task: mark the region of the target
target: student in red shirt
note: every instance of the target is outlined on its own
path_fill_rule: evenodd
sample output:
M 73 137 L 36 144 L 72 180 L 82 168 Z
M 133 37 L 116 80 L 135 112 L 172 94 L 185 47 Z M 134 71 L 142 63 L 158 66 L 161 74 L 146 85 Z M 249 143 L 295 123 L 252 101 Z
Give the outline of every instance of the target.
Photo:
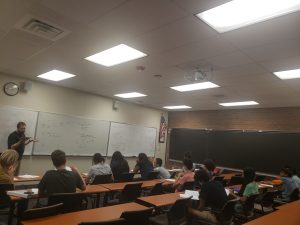
M 194 181 L 193 163 L 192 160 L 188 159 L 184 159 L 183 162 L 183 170 L 184 170 L 176 180 L 173 186 L 175 189 L 175 191 L 182 191 L 183 189 L 183 187 L 186 182 L 190 182 Z

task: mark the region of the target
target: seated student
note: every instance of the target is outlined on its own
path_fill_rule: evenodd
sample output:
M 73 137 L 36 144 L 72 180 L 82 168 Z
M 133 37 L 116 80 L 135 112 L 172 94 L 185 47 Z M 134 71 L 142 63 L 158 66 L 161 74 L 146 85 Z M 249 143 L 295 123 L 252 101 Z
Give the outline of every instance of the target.
M 235 210 L 238 214 L 239 213 L 243 212 L 243 204 L 247 199 L 249 197 L 252 195 L 259 194 L 259 187 L 257 182 L 255 182 L 255 176 L 256 176 L 255 172 L 253 168 L 244 168 L 243 173 L 244 180 L 241 188 L 242 192 L 240 190 L 241 196 L 239 199 L 239 201 L 235 206 Z M 238 197 L 233 193 L 231 193 L 233 196 Z
M 176 191 L 182 191 L 185 183 L 194 181 L 193 163 L 192 160 L 188 159 L 184 159 L 183 162 L 183 172 L 180 174 L 179 175 L 174 184 L 173 187 L 175 190 Z
M 159 173 L 158 177 L 162 179 L 169 179 L 171 175 L 170 174 L 168 170 L 166 168 L 162 167 L 162 159 L 160 158 L 156 158 L 154 162 L 154 171 L 158 171 Z
M 295 180 L 292 179 L 292 173 L 290 169 L 288 168 L 283 168 L 282 170 L 281 168 L 280 174 L 282 182 L 281 191 L 282 191 L 281 196 L 283 201 L 289 202 L 291 200 L 290 197 L 290 196 L 295 189 L 299 187 Z
M 210 179 L 215 175 L 214 172 L 214 171 L 216 167 L 214 163 L 211 159 L 205 159 L 203 162 L 204 167 L 207 171 L 208 175 L 209 175 Z
M 86 183 L 93 183 L 94 179 L 96 175 L 101 175 L 112 174 L 112 173 L 111 169 L 109 165 L 105 163 L 105 160 L 103 156 L 99 153 L 95 153 L 92 160 L 92 166 L 91 166 L 86 179 Z
M 142 179 L 146 179 L 148 178 L 148 174 L 153 171 L 153 166 L 152 164 L 145 153 L 140 153 L 138 156 L 137 162 L 133 171 L 134 172 L 136 173 L 139 172 L 141 173 L 141 177 Z
M 56 150 L 52 152 L 51 157 L 54 166 L 55 166 L 56 170 L 51 170 L 47 171 L 43 177 L 38 185 L 39 194 L 45 194 L 50 195 L 56 193 L 71 193 L 76 192 L 76 187 L 82 190 L 86 190 L 86 186 L 77 168 L 71 166 L 71 171 L 66 171 L 66 157 L 65 152 L 60 150 Z
M 211 210 L 216 211 L 220 211 L 226 203 L 228 201 L 228 197 L 223 186 L 220 182 L 212 180 L 210 180 L 208 175 L 205 169 L 201 168 L 199 170 L 195 172 L 195 181 L 198 182 L 202 183 L 201 189 L 199 195 L 199 203 L 196 209 L 192 208 L 189 208 L 188 212 L 192 217 L 196 217 L 199 220 L 205 222 L 209 222 L 215 224 L 219 224 L 219 222 L 215 214 L 210 211 L 205 210 L 207 207 L 211 208 Z
M 13 150 L 9 149 L 11 150 L 4 150 L 0 156 L 0 183 L 3 184 L 7 183 L 8 184 L 13 184 L 14 182 L 14 174 L 18 163 L 19 153 L 18 155 L 17 151 Z
M 291 170 L 292 174 L 292 178 L 295 182 L 296 180 L 296 184 L 297 182 L 299 189 L 300 187 L 300 179 L 297 173 L 297 170 L 293 168 Z
M 119 151 L 115 151 L 112 156 L 111 160 L 110 165 L 113 175 L 115 181 L 118 181 L 120 177 L 120 174 L 124 173 L 128 173 L 129 171 L 129 166 L 127 161 Z

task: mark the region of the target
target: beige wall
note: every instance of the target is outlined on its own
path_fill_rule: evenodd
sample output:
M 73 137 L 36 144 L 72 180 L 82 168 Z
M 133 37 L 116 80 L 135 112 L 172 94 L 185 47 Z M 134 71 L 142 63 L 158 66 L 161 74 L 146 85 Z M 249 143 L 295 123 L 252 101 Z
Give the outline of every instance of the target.
M 79 116 L 89 118 L 133 124 L 157 128 L 157 132 L 159 130 L 160 118 L 162 111 L 144 107 L 138 105 L 121 102 L 117 111 L 112 110 L 113 99 L 111 99 L 78 91 L 70 89 L 34 81 L 30 81 L 32 84 L 32 89 L 27 93 L 21 93 L 12 97 L 6 96 L 2 91 L 0 95 L 0 105 L 5 105 L 38 111 L 58 113 L 62 114 Z M 21 173 L 42 174 L 50 167 L 52 167 L 49 157 L 43 156 L 24 156 L 24 159 L 22 160 Z M 76 165 L 82 171 L 86 171 L 91 163 L 91 157 L 69 157 L 68 160 L 70 165 Z M 0 74 L 0 84 L 2 88 L 4 83 L 11 81 L 19 83 L 26 80 L 16 77 Z M 156 157 L 165 158 L 165 143 L 161 144 L 157 142 L 156 145 Z M 133 167 L 135 159 L 129 159 L 130 166 Z

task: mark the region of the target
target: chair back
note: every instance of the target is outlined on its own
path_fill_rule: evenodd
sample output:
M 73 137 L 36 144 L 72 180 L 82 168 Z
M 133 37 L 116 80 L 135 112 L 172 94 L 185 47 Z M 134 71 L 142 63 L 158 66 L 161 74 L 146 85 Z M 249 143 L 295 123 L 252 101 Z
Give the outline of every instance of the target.
M 223 207 L 220 213 L 217 214 L 217 216 L 218 220 L 222 223 L 225 223 L 232 220 L 234 212 L 234 208 L 236 204 L 238 201 L 238 199 L 235 199 L 231 200 L 227 201 L 227 202 Z
M 132 184 L 126 184 L 120 195 L 120 203 L 125 203 L 135 201 L 139 196 L 140 198 L 142 188 L 141 188 L 143 183 L 134 183 Z
M 50 216 L 53 216 L 58 214 L 61 213 L 62 207 L 63 207 L 63 203 L 59 203 L 59 204 L 48 206 L 40 208 L 36 208 L 27 210 L 22 213 L 21 220 L 27 220 L 39 218 Z
M 258 175 L 255 177 L 255 181 L 258 182 L 264 181 L 266 178 L 266 176 L 262 175 Z
M 175 203 L 170 209 L 167 213 L 167 217 L 168 219 L 169 225 L 186 225 L 187 223 L 187 205 L 190 198 L 185 198 L 181 199 L 178 199 Z
M 213 180 L 223 182 L 224 178 L 224 176 L 214 176 Z
M 157 171 L 152 171 L 150 172 L 149 172 L 147 176 L 147 180 L 151 180 L 156 179 L 158 178 L 159 172 Z
M 260 204 L 264 207 L 268 207 L 273 206 L 274 202 L 274 198 L 276 197 L 276 192 L 274 191 L 268 191 L 264 193 L 263 193 L 260 199 L 259 198 L 257 199 L 259 204 Z
M 101 175 L 96 175 L 92 183 L 93 184 L 105 184 L 114 182 L 112 180 L 112 174 L 103 174 Z
M 149 194 L 150 196 L 154 195 L 158 195 L 163 194 L 163 187 L 162 183 L 156 183 L 155 185 L 151 190 Z
M 193 181 L 189 182 L 185 182 L 182 186 L 180 191 L 190 190 L 194 190 L 195 188 L 195 182 Z
M 120 217 L 125 219 L 126 220 L 126 224 L 131 225 L 148 225 L 149 223 L 149 218 L 152 214 L 153 212 L 153 208 L 146 208 L 148 209 L 133 211 L 127 211 L 123 212 L 121 216 Z
M 298 200 L 299 200 L 299 189 L 297 188 L 296 187 L 292 193 L 291 192 L 290 198 L 290 202 L 292 202 Z
M 133 173 L 121 173 L 119 176 L 118 182 L 129 182 L 133 181 L 133 178 L 135 174 Z
M 7 194 L 6 192 L 10 190 L 13 190 L 14 189 L 14 185 L 12 184 L 0 184 L 0 208 L 6 208 L 10 206 L 11 202 L 10 198 Z
M 246 215 L 253 211 L 254 207 L 255 200 L 258 198 L 259 194 L 252 194 L 254 195 L 250 195 L 249 198 L 248 196 L 243 206 L 244 212 Z
M 83 204 L 83 199 L 85 198 L 85 194 L 83 193 L 56 193 L 58 194 L 53 194 L 49 196 L 48 201 L 48 206 L 57 204 L 62 203 L 63 203 L 63 206 L 61 210 L 63 214 L 64 213 L 79 211 L 84 209 Z
M 243 180 L 243 177 L 239 176 L 232 176 L 230 180 L 228 185 L 237 185 L 242 184 Z
M 106 221 L 92 222 L 82 222 L 77 225 L 126 225 L 126 220 L 122 218 L 120 218 L 118 219 Z

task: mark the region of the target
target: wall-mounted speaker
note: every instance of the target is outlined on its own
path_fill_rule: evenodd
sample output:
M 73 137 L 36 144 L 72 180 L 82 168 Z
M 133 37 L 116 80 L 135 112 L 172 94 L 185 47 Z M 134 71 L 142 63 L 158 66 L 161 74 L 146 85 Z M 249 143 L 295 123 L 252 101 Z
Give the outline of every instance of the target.
M 20 82 L 20 91 L 26 93 L 30 91 L 32 87 L 32 83 L 28 81 L 24 81 L 26 82 Z

